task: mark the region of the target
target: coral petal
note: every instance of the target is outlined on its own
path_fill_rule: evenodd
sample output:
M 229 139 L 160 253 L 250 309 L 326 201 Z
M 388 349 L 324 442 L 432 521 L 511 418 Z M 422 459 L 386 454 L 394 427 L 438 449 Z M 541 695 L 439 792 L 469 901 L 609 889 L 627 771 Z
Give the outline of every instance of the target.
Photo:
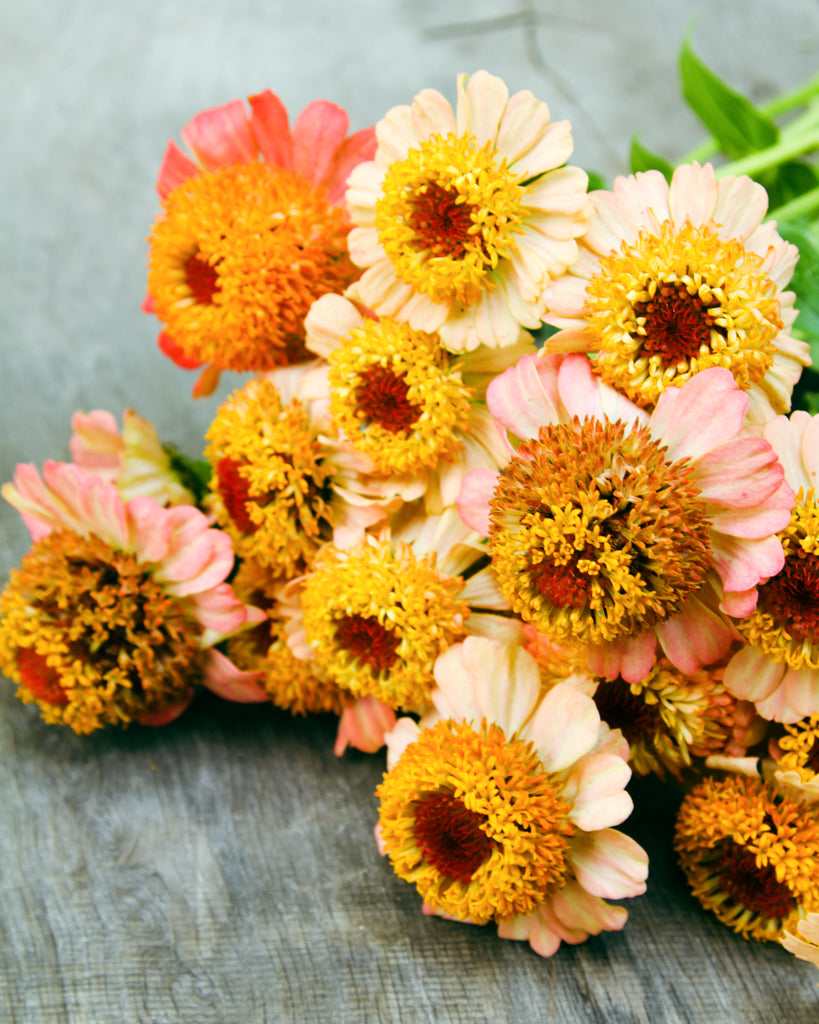
M 293 162 L 293 141 L 287 112 L 279 97 L 269 90 L 250 96 L 248 100 L 251 110 L 251 125 L 261 154 L 266 162 L 291 170 Z
M 293 127 L 293 162 L 295 171 L 317 186 L 325 184 L 331 176 L 337 154 L 344 140 L 349 124 L 349 117 L 343 109 L 330 101 L 318 100 L 309 104 L 299 115 Z
M 196 115 L 181 132 L 182 137 L 189 149 L 207 171 L 255 160 L 257 156 L 257 144 L 243 103 L 239 100 L 234 100 L 219 107 L 203 111 Z

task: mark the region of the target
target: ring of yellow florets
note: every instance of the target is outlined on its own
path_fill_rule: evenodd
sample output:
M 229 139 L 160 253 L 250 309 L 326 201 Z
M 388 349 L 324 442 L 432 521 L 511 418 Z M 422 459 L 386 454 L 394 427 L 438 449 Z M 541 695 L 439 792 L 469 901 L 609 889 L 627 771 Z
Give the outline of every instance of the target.
M 295 576 L 330 532 L 332 519 L 330 483 L 335 470 L 327 461 L 316 430 L 311 428 L 307 413 L 297 398 L 283 408 L 277 389 L 269 380 L 252 380 L 223 404 L 206 435 L 209 444 L 205 453 L 213 468 L 212 487 L 215 498 L 214 507 L 219 524 L 231 535 L 238 556 L 253 559 L 268 567 L 275 575 Z
M 748 939 L 776 941 L 784 930 L 794 931 L 798 921 L 808 912 L 819 910 L 819 813 L 808 807 L 801 807 L 770 783 L 744 776 L 730 776 L 722 780 L 706 779 L 684 799 L 677 819 L 675 845 L 684 872 L 695 897 L 721 921 Z
M 686 461 L 667 462 L 664 448 L 652 440 L 647 429 L 576 418 L 569 423 L 542 427 L 538 439 L 522 445 L 501 475 L 490 505 L 489 548 L 500 586 L 514 611 L 556 642 L 605 643 L 638 633 L 679 611 L 685 601 L 699 589 L 711 564 L 706 513 Z
M 441 459 L 451 459 L 461 447 L 458 433 L 467 430 L 470 413 L 470 390 L 464 386 L 459 369 L 454 366 L 436 336 L 387 319 L 367 319 L 361 327 L 355 329 L 329 357 L 330 409 L 335 422 L 357 449 L 370 455 L 379 473 L 400 475 L 417 472 L 424 467 L 435 468 Z
M 565 884 L 570 871 L 567 840 L 575 830 L 568 818 L 571 806 L 562 798 L 559 784 L 543 767 L 531 743 L 505 735 L 499 725 L 482 722 L 479 728 L 447 720 L 421 732 L 417 741 L 409 745 L 379 787 L 381 836 L 396 875 L 414 884 L 426 903 L 447 914 L 481 924 L 530 913 Z M 426 811 L 434 807 L 437 813 L 435 822 L 428 822 Z
M 479 147 L 473 135 L 432 135 L 410 150 L 406 158 L 389 165 L 383 180 L 382 193 L 375 205 L 375 224 L 380 242 L 399 279 L 432 299 L 467 307 L 475 302 L 483 290 L 494 287 L 489 274 L 515 247 L 515 237 L 527 212 L 523 202 L 528 189 L 506 168 L 506 160 L 497 161 L 497 152 L 491 140 Z
M 18 694 L 25 703 L 36 702 L 46 722 L 68 724 L 76 733 L 88 733 L 107 724 L 124 725 L 190 695 L 201 673 L 199 664 L 201 627 L 133 555 L 114 549 L 95 536 L 85 537 L 59 530 L 38 541 L 23 559 L 0 598 L 0 670 L 19 685 Z
M 298 174 L 265 163 L 248 163 L 197 174 L 176 187 L 163 202 L 164 215 L 157 220 L 152 233 L 148 287 L 157 317 L 166 325 L 168 333 L 188 357 L 224 369 L 261 371 L 305 359 L 303 320 L 313 302 L 328 292 L 340 292 L 357 278 L 359 273 L 348 258 L 346 242 L 348 227 L 342 209 L 329 205 L 323 193 Z
M 301 599 L 305 632 L 320 670 L 328 675 L 335 683 L 358 698 L 371 695 L 393 708 L 415 709 L 427 706 L 434 684 L 433 663 L 443 651 L 466 636 L 464 621 L 469 613 L 468 603 L 456 599 L 465 584 L 462 578 L 437 573 L 434 555 L 417 559 L 408 544 L 370 539 L 346 551 L 327 546 L 304 581 Z
M 634 244 L 623 243 L 620 250 L 602 258 L 600 268 L 588 284 L 584 313 L 597 355 L 593 366 L 602 379 L 642 406 L 653 406 L 667 387 L 678 386 L 703 369 L 717 365 L 731 370 L 739 387 L 745 390 L 762 379 L 773 363 L 776 338 L 783 328 L 776 285 L 763 273 L 761 258 L 734 240 L 724 240 L 707 227 L 695 227 L 688 222 L 679 229 L 665 221 L 657 234 L 644 229 Z
M 819 715 L 813 715 L 793 725 L 785 725 L 786 735 L 779 738 L 778 745 L 783 752 L 777 760 L 777 767 L 782 770 L 796 772 L 804 783 L 811 782 L 819 777 Z
M 819 507 L 813 489 L 806 493 L 800 490 L 788 527 L 779 535 L 785 555 L 785 566 L 780 572 L 758 588 L 759 595 L 756 611 L 736 624 L 746 641 L 761 650 L 774 661 L 787 664 L 792 669 L 819 669 Z

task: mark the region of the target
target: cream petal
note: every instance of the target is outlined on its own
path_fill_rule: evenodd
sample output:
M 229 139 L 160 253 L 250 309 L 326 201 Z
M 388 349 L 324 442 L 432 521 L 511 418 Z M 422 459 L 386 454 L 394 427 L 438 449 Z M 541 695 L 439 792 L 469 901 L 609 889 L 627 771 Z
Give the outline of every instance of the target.
M 436 134 L 445 136 L 456 131 L 455 117 L 451 105 L 442 94 L 432 89 L 425 89 L 415 96 L 410 109 L 412 126 L 418 140 L 422 140 Z
M 648 857 L 644 850 L 633 839 L 618 831 L 608 828 L 603 830 L 576 834 L 569 841 L 571 863 L 577 880 L 582 887 L 593 896 L 608 899 L 618 899 L 637 896 L 645 893 L 648 874 Z
M 709 164 L 702 166 L 695 163 L 676 167 L 670 184 L 668 202 L 672 220 L 679 229 L 689 220 L 695 228 L 712 222 L 717 202 L 717 186 L 713 167 Z
M 561 120 L 550 125 L 528 152 L 516 161 L 513 170 L 517 174 L 522 174 L 529 178 L 562 170 L 561 166 L 571 155 L 574 149 L 571 124 L 568 120 Z M 585 193 L 588 180 L 586 175 L 586 183 L 582 186 Z
M 572 768 L 564 784 L 562 796 L 571 803 L 570 819 L 577 827 L 585 832 L 593 832 L 622 823 L 632 811 L 633 803 L 625 788 L 631 776 L 631 770 L 625 760 L 613 754 L 605 753 L 594 753 L 580 759 Z M 596 895 L 612 895 L 602 893 Z
M 475 137 L 479 146 L 496 139 L 509 96 L 508 88 L 501 79 L 491 75 L 483 69 L 468 77 L 461 75 L 458 80 L 457 128 L 458 134 L 469 133 Z
M 552 916 L 545 907 L 541 907 L 534 912 L 526 916 L 518 915 L 506 921 L 498 922 L 498 936 L 503 939 L 508 939 L 522 941 L 528 941 L 532 949 L 541 956 L 545 958 L 552 956 L 559 948 L 562 936 L 557 931 Z
M 802 437 L 802 446 L 801 451 L 802 461 L 811 486 L 819 490 L 819 416 L 813 416 L 806 425 Z
M 593 700 L 572 683 L 562 681 L 547 692 L 525 730 L 525 734 L 533 743 L 547 772 L 560 772 L 588 753 L 597 741 L 600 723 L 600 715 Z
M 413 123 L 411 107 L 401 104 L 389 110 L 375 128 L 377 141 L 376 162 L 383 166 L 405 159 L 410 149 L 417 146 L 419 139 Z
M 384 735 L 384 739 L 387 746 L 387 770 L 391 770 L 395 767 L 404 751 L 409 745 L 417 740 L 420 734 L 419 724 L 406 716 L 398 719 L 392 729 Z
M 617 177 L 613 184 L 613 190 L 618 199 L 630 209 L 639 229 L 653 229 L 670 219 L 669 203 L 669 186 L 663 174 L 655 169 L 633 175 Z
M 519 620 L 500 615 L 481 612 L 471 610 L 467 624 L 470 635 L 481 637 L 504 644 L 511 644 L 522 646 L 525 640 L 523 633 L 522 624 Z
M 306 344 L 309 349 L 325 359 L 339 347 L 341 340 L 348 337 L 354 329 L 363 325 L 365 319 L 352 302 L 342 296 L 328 293 L 313 303 L 305 319 Z
M 513 174 L 522 174 L 527 179 L 540 172 L 532 169 L 532 162 L 526 157 L 537 145 L 549 126 L 550 112 L 547 104 L 539 100 L 528 90 L 522 90 L 511 97 L 506 105 L 498 130 L 496 143 L 499 154 L 507 159 L 507 165 Z M 571 144 L 566 157 L 571 154 Z
M 717 197 L 713 215 L 713 219 L 717 227 L 717 234 L 725 240 L 734 239 L 744 240 L 758 228 L 766 214 L 768 205 L 768 196 L 764 187 L 746 176 L 727 176 L 717 182 Z
M 509 611 L 509 605 L 499 586 L 497 575 L 490 565 L 469 577 L 460 593 L 459 598 L 468 602 L 471 607 L 497 611 Z M 471 616 L 469 622 L 471 630 Z
M 548 314 L 547 318 L 550 323 L 557 317 L 578 318 L 582 316 L 587 296 L 587 281 L 583 278 L 566 275 L 556 280 L 551 282 L 544 296 L 546 302 Z M 560 326 L 562 322 L 555 321 L 556 325 Z
M 589 199 L 594 211 L 583 238 L 583 244 L 601 257 L 619 250 L 623 241 L 634 243 L 639 235 L 641 224 L 634 212 L 627 203 L 619 196 L 609 192 L 596 191 L 589 194 Z

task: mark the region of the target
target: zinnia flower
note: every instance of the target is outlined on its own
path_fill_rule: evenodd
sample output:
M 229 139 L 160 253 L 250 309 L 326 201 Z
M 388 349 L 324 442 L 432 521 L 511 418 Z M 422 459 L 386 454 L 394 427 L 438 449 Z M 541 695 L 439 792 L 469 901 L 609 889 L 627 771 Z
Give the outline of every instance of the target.
M 561 942 L 578 943 L 601 931 L 622 929 L 628 913 L 604 902 L 644 893 L 648 859 L 636 842 L 611 827 L 626 819 L 633 805 L 624 788 L 630 774 L 625 739 L 602 724 L 593 702 L 571 683 L 562 683 L 543 694 L 536 662 L 521 647 L 473 637 L 443 653 L 435 665 L 434 709 L 418 723 L 402 718 L 388 738 L 388 770 L 377 792 L 380 802 L 380 842 L 398 876 L 416 885 L 427 911 L 479 924 L 494 921 L 502 938 L 527 940 L 539 955 L 552 956 Z
M 468 353 L 455 361 L 442 345 L 439 335 L 413 329 L 408 323 L 374 315 L 339 295 L 328 295 L 314 303 L 306 320 L 307 348 L 329 362 L 312 373 L 314 394 L 327 400 L 334 425 L 354 448 L 372 459 L 376 473 L 394 478 L 393 486 L 406 501 L 422 495 L 428 512 L 439 513 L 456 500 L 464 473 L 470 468 L 497 467 L 507 459 L 508 447 L 485 405 L 485 390 L 492 377 L 514 363 L 522 355 L 535 350 L 530 337 L 523 331 L 518 344 L 503 349 Z
M 662 395 L 651 416 L 594 377 L 587 356 L 526 357 L 490 384 L 487 401 L 494 416 L 522 442 L 499 476 L 480 469 L 467 473 L 458 506 L 466 522 L 488 537 L 488 547 L 501 589 L 515 612 L 555 642 L 587 644 L 593 674 L 640 683 L 652 668 L 658 641 L 667 658 L 683 672 L 692 673 L 726 655 L 736 633 L 719 610 L 740 614 L 755 605 L 755 585 L 777 572 L 783 564 L 782 545 L 774 534 L 788 522 L 794 498 L 769 442 L 759 437 L 739 437 L 748 401 L 728 371 L 714 367 Z
M 508 617 L 508 607 L 483 562 L 484 552 L 475 534 L 462 523 L 453 507 L 438 516 L 426 516 L 418 510 L 407 520 L 344 549 L 328 544 L 317 553 L 307 574 L 292 585 L 290 605 L 282 608 L 289 621 L 286 627 L 289 645 L 298 656 L 315 663 L 319 670 L 357 698 L 371 696 L 394 709 L 421 710 L 428 706 L 435 660 L 444 651 L 473 632 L 505 638 L 519 638 L 521 625 Z
M 255 612 L 244 607 L 225 580 L 234 565 L 231 540 L 194 507 L 182 505 L 165 509 L 146 496 L 123 502 L 114 485 L 73 465 L 46 462 L 42 479 L 32 465 L 18 465 L 13 484 L 4 485 L 2 494 L 21 514 L 35 542 L 0 598 L 0 669 L 18 684 L 23 701 L 37 703 L 46 721 L 64 723 L 83 734 L 107 724 L 161 724 L 182 711 L 210 671 L 223 672 L 221 657 L 207 648 L 256 619 Z
M 819 967 L 819 912 L 808 914 L 804 920 L 798 922 L 796 935 L 789 932 L 784 932 L 780 940 L 781 944 L 790 952 L 800 959 L 810 962 Z
M 678 166 L 669 185 L 656 169 L 616 179 L 612 191 L 594 191 L 589 196 L 594 212 L 581 243 L 579 259 L 547 290 L 547 322 L 564 329 L 547 341 L 548 351 L 582 351 L 595 354 L 594 369 L 602 379 L 643 407 L 652 408 L 668 386 L 678 386 L 709 366 L 729 368 L 740 388 L 748 392 L 750 418 L 759 424 L 790 409 L 791 392 L 809 358 L 807 345 L 789 335 L 796 314 L 793 293 L 786 291 L 799 252 L 778 235 L 772 222 L 762 223 L 767 207 L 767 191 L 748 177 L 727 176 L 717 181 L 711 165 Z
M 502 81 L 481 70 L 470 78 L 459 76 L 457 111 L 437 91 L 426 89 L 410 105 L 393 108 L 376 126 L 378 145 L 374 161 L 360 165 L 350 176 L 347 200 L 354 227 L 349 236 L 350 256 L 359 266 L 368 268 L 351 293 L 379 315 L 406 321 L 416 330 L 439 332 L 445 346 L 456 353 L 484 344 L 500 348 L 517 342 L 521 326 L 538 327 L 545 308 L 545 287 L 574 261 L 578 252 L 575 238 L 585 230 L 587 174 L 575 167 L 561 167 L 573 151 L 569 122 L 551 123 L 549 109 L 526 90 L 511 96 Z
M 359 274 L 347 255 L 346 235 L 349 227 L 343 203 L 348 172 L 360 161 L 371 159 L 376 146 L 371 127 L 346 138 L 349 116 L 327 100 L 309 103 L 290 130 L 286 111 L 278 97 L 268 90 L 249 98 L 250 114 L 239 100 L 199 113 L 181 132 L 194 160 L 189 159 L 172 141 L 167 147 L 156 185 L 164 208 L 152 231 L 147 310 L 155 313 L 165 326 L 159 337 L 160 349 L 185 368 L 208 364 L 193 393 L 208 394 L 215 388 L 220 370 L 261 371 L 304 359 L 303 320 L 313 300 L 326 293 L 343 290 Z
M 302 570 L 321 544 L 333 537 L 342 545 L 363 537 L 364 529 L 385 518 L 386 504 L 379 504 L 380 494 L 368 491 L 367 471 L 372 468 L 372 461 L 323 435 L 328 425 L 319 404 L 300 400 L 297 390 L 306 367 L 294 367 L 274 373 L 270 379 L 252 379 L 223 403 L 205 436 L 209 443 L 205 453 L 212 466 L 213 509 L 220 525 L 232 536 L 238 556 L 262 563 L 276 576 L 291 577 Z
M 724 923 L 746 938 L 775 941 L 787 930 L 793 930 L 807 913 L 819 910 L 819 817 L 814 809 L 801 806 L 775 785 L 745 775 L 730 775 L 720 780 L 707 778 L 684 799 L 678 815 L 675 845 L 684 872 L 695 897 Z
M 775 768 L 773 775 L 779 785 L 788 792 L 791 797 L 799 802 L 819 804 L 819 715 L 813 715 L 803 720 L 785 726 L 785 734 L 776 741 L 777 754 Z
M 796 491 L 796 504 L 789 521 L 779 533 L 786 559 L 783 568 L 760 587 L 757 608 L 736 624 L 746 644 L 729 663 L 725 677 L 726 687 L 736 696 L 754 702 L 760 714 L 766 719 L 790 723 L 819 712 L 819 496 L 819 418 L 796 410 L 790 417 L 776 417 L 766 425 L 763 435 L 770 443 L 784 466 L 786 482 Z

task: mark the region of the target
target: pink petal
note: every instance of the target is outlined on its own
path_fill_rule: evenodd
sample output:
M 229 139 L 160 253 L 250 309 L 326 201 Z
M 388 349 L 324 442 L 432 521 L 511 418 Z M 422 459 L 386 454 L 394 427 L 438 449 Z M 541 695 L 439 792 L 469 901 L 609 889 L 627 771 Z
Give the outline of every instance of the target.
M 698 373 L 679 388 L 669 388 L 661 395 L 649 422 L 652 435 L 658 442 L 668 446 L 668 458 L 674 461 L 686 458 L 696 459 L 734 438 L 741 428 L 748 406 L 747 396 L 739 389 L 730 371 L 721 367 L 712 367 Z
M 787 666 L 769 659 L 760 651 L 749 645 L 745 645 L 732 657 L 725 670 L 723 681 L 725 688 L 735 697 L 756 703 L 765 699 L 775 692 L 782 682 Z
M 174 142 L 170 141 L 166 148 L 158 174 L 156 187 L 160 197 L 164 199 L 176 188 L 185 181 L 199 174 L 200 170 L 194 162 L 190 160 Z
M 717 613 L 695 598 L 691 598 L 679 614 L 655 626 L 663 651 L 672 663 L 683 672 L 690 674 L 726 655 L 735 637 L 733 627 Z
M 469 471 L 464 475 L 456 504 L 461 518 L 466 525 L 485 538 L 489 535 L 491 527 L 489 502 L 493 496 L 500 476 L 498 472 L 485 467 L 480 467 Z
M 190 695 L 165 706 L 158 710 L 143 715 L 136 720 L 141 724 L 145 726 L 160 727 L 168 724 L 176 720 L 185 711 L 192 701 L 194 696 L 192 692 Z
M 657 638 L 653 629 L 648 631 L 607 644 L 588 647 L 587 654 L 589 668 L 593 674 L 612 681 L 619 676 L 628 682 L 639 682 L 646 677 L 654 664 Z
M 233 568 L 234 558 L 232 542 L 229 536 L 216 528 L 211 528 L 207 517 L 193 506 L 177 506 L 166 510 L 174 528 L 167 553 L 157 565 L 154 574 L 156 578 L 166 583 L 168 592 L 181 597 L 204 591 L 224 581 Z
M 204 668 L 204 684 L 207 689 L 226 700 L 239 703 L 267 703 L 270 699 L 257 683 L 265 674 L 261 671 L 242 671 L 222 653 L 214 649 L 209 649 Z
M 72 435 L 69 442 L 72 463 L 109 480 L 115 477 L 120 465 L 120 460 L 124 445 L 116 420 L 111 413 L 103 410 L 96 410 L 86 414 L 78 411 L 71 418 Z
M 245 625 L 258 620 L 258 610 L 244 606 L 227 583 L 222 583 L 212 588 L 185 598 L 185 604 L 190 607 L 192 615 L 204 628 L 205 632 L 200 642 L 203 647 L 209 647 L 239 630 Z
M 337 154 L 344 140 L 349 124 L 349 116 L 343 109 L 330 101 L 318 100 L 309 104 L 298 117 L 293 127 L 294 152 L 293 157 L 294 170 L 316 186 L 322 185 L 330 178 Z
M 758 506 L 777 491 L 782 485 L 784 471 L 770 443 L 762 437 L 734 439 L 712 450 L 697 461 L 693 479 L 700 490 L 702 499 L 714 506 L 727 509 L 746 509 Z M 793 495 L 784 524 L 766 532 L 775 532 L 788 524 Z M 780 502 L 783 506 L 787 504 L 787 491 Z
M 592 832 L 622 823 L 632 811 L 633 803 L 625 788 L 631 776 L 631 770 L 625 760 L 613 754 L 605 753 L 594 753 L 581 758 L 571 770 L 564 786 L 563 795 L 572 805 L 569 818 L 577 827 L 585 832 Z M 596 895 L 612 895 L 602 893 Z
M 353 169 L 360 164 L 374 159 L 377 144 L 374 127 L 368 127 L 353 134 L 346 139 L 337 152 L 331 173 L 326 182 L 327 194 L 328 201 L 333 205 L 338 205 L 343 202 L 349 176 Z
M 593 896 L 609 899 L 618 899 L 637 896 L 645 892 L 648 873 L 648 858 L 646 853 L 633 839 L 618 831 L 608 828 L 600 831 L 576 833 L 570 840 L 570 858 L 577 880 L 583 888 Z
M 766 537 L 760 540 L 734 538 L 722 533 L 713 533 L 710 538 L 713 564 L 720 576 L 725 592 L 741 592 L 749 590 L 780 572 L 784 566 L 784 554 L 781 543 L 777 536 Z
M 241 163 L 255 161 L 257 157 L 257 143 L 243 103 L 237 99 L 219 107 L 203 111 L 196 115 L 181 132 L 182 138 L 199 163 L 208 171 Z
M 140 496 L 127 502 L 127 511 L 132 539 L 131 544 L 141 560 L 147 563 L 157 563 L 167 554 L 174 528 L 173 522 L 167 515 L 165 509 L 149 496 Z
M 557 403 L 557 372 L 563 357 L 551 356 L 525 355 L 517 363 L 492 380 L 487 389 L 487 403 L 494 417 L 505 427 L 523 440 L 537 438 L 541 425 L 559 422 Z
M 394 710 L 371 695 L 359 700 L 354 704 L 345 708 L 341 713 L 334 750 L 335 756 L 341 756 L 349 746 L 366 753 L 375 753 L 386 744 L 386 734 L 392 731 L 396 724 L 396 716 Z
M 269 90 L 265 90 L 248 98 L 251 111 L 251 125 L 260 153 L 267 163 L 287 169 L 291 169 L 293 164 L 293 143 L 287 111 L 279 97 Z
M 594 701 L 571 682 L 561 682 L 548 691 L 525 729 L 525 733 L 533 742 L 546 771 L 551 772 L 561 771 L 581 758 L 595 746 L 599 734 L 600 717 Z

